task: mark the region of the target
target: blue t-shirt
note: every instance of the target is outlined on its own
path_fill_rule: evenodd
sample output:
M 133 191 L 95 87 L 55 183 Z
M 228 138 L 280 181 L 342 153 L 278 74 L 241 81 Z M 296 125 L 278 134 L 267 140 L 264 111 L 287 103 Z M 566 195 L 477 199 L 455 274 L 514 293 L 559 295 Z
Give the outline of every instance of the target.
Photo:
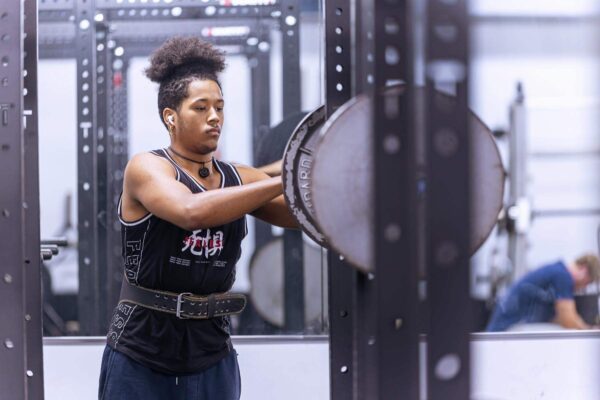
M 519 323 L 549 322 L 555 318 L 555 301 L 561 299 L 572 299 L 574 294 L 574 282 L 565 264 L 560 261 L 552 264 L 547 265 L 528 273 L 511 287 L 507 293 L 496 306 L 486 329 L 488 331 L 504 331 L 512 325 Z

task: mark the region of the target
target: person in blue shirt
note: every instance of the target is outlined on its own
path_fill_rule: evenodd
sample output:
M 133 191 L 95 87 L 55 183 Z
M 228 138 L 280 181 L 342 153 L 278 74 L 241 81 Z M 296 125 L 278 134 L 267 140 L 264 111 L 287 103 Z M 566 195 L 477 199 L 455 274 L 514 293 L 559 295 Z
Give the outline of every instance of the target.
M 496 305 L 486 329 L 489 332 L 504 331 L 517 324 L 536 323 L 554 323 L 569 329 L 588 329 L 592 328 L 581 317 L 575 308 L 574 291 L 581 289 L 600 278 L 600 262 L 597 256 L 590 254 L 585 254 L 567 265 L 561 261 L 546 265 L 530 272 L 514 283 Z

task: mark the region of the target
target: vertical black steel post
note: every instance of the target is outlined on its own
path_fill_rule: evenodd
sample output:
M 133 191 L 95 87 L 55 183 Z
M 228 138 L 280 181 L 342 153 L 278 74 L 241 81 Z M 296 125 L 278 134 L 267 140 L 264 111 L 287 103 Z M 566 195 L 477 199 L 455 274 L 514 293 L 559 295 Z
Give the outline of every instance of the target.
M 253 148 L 253 161 L 256 161 L 259 143 L 268 134 L 270 127 L 271 110 L 270 57 L 270 46 L 264 44 L 270 43 L 269 33 L 270 27 L 265 24 L 260 24 L 257 33 L 257 40 L 248 46 L 246 51 L 251 75 L 252 118 L 253 134 L 252 142 Z M 241 317 L 241 334 L 263 333 L 268 329 L 266 323 L 253 307 L 247 307 Z M 255 250 L 268 243 L 273 237 L 270 225 L 258 219 L 254 220 Z
M 375 347 L 377 335 L 377 320 L 378 314 L 376 308 L 377 295 L 375 281 L 375 274 L 370 273 L 368 274 L 357 273 L 356 276 L 355 290 L 353 302 L 354 306 L 354 338 L 353 345 L 354 377 L 355 399 L 377 399 L 377 373 L 375 366 L 377 363 L 377 348 Z
M 295 0 L 281 0 L 281 9 L 280 24 L 282 35 L 282 45 L 283 111 L 282 115 L 284 119 L 292 114 L 301 110 L 300 46 L 299 28 L 300 22 L 300 15 L 299 2 Z M 284 329 L 289 332 L 303 333 L 304 328 L 304 279 L 303 256 L 303 239 L 301 230 L 286 230 L 283 235 L 284 253 Z
M 96 149 L 97 153 L 96 175 L 98 184 L 97 188 L 98 220 L 98 260 L 102 267 L 98 273 L 98 284 L 96 288 L 100 293 L 98 323 L 102 334 L 106 329 L 113 309 L 117 303 L 123 274 L 121 254 L 120 229 L 117 213 L 119 195 L 122 189 L 123 173 L 127 155 L 126 143 L 122 137 L 126 124 L 127 99 L 125 93 L 125 78 L 123 72 L 124 64 L 122 56 L 123 49 L 116 46 L 115 41 L 110 39 L 106 24 L 97 23 L 96 28 L 96 74 L 97 94 L 96 111 L 97 133 Z
M 472 327 L 472 303 L 470 295 L 470 263 L 469 240 L 471 220 L 470 212 L 469 179 L 470 144 L 468 130 L 468 110 L 469 32 L 466 0 L 451 1 L 429 1 L 427 16 L 426 76 L 427 94 L 425 120 L 427 124 L 427 160 L 428 164 L 427 205 L 428 222 L 427 241 L 427 261 L 428 299 L 430 314 L 427 344 L 428 398 L 433 400 L 440 399 L 470 399 L 470 356 L 469 332 Z M 435 91 L 436 87 L 450 92 L 456 97 L 452 104 L 436 102 Z
M 300 9 L 298 0 L 281 0 L 280 6 L 281 8 L 280 25 L 282 34 L 282 63 L 283 69 L 282 73 L 283 83 L 283 118 L 301 110 L 301 87 L 300 64 L 300 40 L 299 33 L 300 17 Z
M 256 41 L 247 47 L 248 62 L 250 67 L 251 77 L 252 116 L 253 136 L 253 154 L 255 155 L 258 144 L 263 137 L 269 132 L 270 122 L 270 108 L 271 104 L 270 93 L 270 46 L 265 46 L 260 43 L 270 43 L 269 32 L 269 26 L 264 24 L 258 25 Z
M 109 272 L 107 246 L 108 248 L 108 233 L 111 228 L 109 224 L 110 219 L 107 210 L 109 200 L 107 195 L 109 191 L 108 182 L 108 172 L 111 167 L 108 163 L 108 149 L 109 107 L 108 78 L 110 74 L 110 52 L 107 46 L 107 26 L 102 23 L 95 23 L 96 50 L 96 68 L 93 72 L 96 76 L 96 92 L 97 96 L 95 105 L 96 135 L 95 146 L 91 147 L 96 159 L 95 168 L 96 185 L 95 189 L 97 209 L 96 213 L 97 217 L 97 240 L 96 244 L 97 256 L 94 271 L 97 281 L 91 284 L 98 293 L 97 298 L 96 330 L 93 334 L 101 334 L 107 331 L 109 319 L 108 310 L 108 282 Z
M 259 44 L 269 42 L 267 27 L 261 26 L 261 33 L 258 39 L 258 45 L 254 46 L 254 51 L 249 54 L 249 64 L 251 68 L 252 117 L 253 125 L 253 157 L 256 158 L 256 154 L 260 141 L 268 134 L 270 125 L 270 108 L 271 104 L 270 93 L 270 47 Z M 270 225 L 256 219 L 255 226 L 255 247 L 258 248 L 268 242 L 272 237 Z
M 413 97 L 413 62 L 411 6 L 410 0 L 375 0 L 373 14 L 373 69 L 372 114 L 374 175 L 373 179 L 374 243 L 375 257 L 374 274 L 371 285 L 372 295 L 364 301 L 371 301 L 369 325 L 373 323 L 373 336 L 367 339 L 368 343 L 358 343 L 357 347 L 367 347 L 371 364 L 362 369 L 363 384 L 359 391 L 359 398 L 370 399 L 397 398 L 418 400 L 419 396 L 419 369 L 418 260 L 416 248 L 417 206 L 416 187 L 415 128 Z M 391 82 L 404 82 L 404 91 L 384 90 Z
M 329 250 L 328 255 L 328 297 L 330 337 L 330 392 L 332 400 L 346 400 L 354 398 L 353 376 L 355 372 L 353 357 L 353 350 L 355 311 L 353 303 L 353 294 L 355 290 L 357 273 L 354 268 L 344 263 L 339 255 Z M 326 94 L 326 113 L 330 115 L 352 96 L 352 65 L 351 8 L 349 2 L 340 0 L 325 0 L 324 9 L 325 28 Z M 342 51 L 336 51 L 340 47 Z
M 79 262 L 79 284 L 78 309 L 80 325 L 80 335 L 100 334 L 99 315 L 103 314 L 100 309 L 100 293 L 97 285 L 99 281 L 98 216 L 99 207 L 98 203 L 97 160 L 97 137 L 96 106 L 97 96 L 96 71 L 97 67 L 96 58 L 96 39 L 94 27 L 95 0 L 77 0 L 75 18 L 77 57 L 76 56 L 77 86 L 78 153 L 78 240 Z
M 354 308 L 354 339 L 353 343 L 354 381 L 355 399 L 364 399 L 375 390 L 371 387 L 376 385 L 375 371 L 370 368 L 376 363 L 375 339 L 376 335 L 377 313 L 373 311 L 376 300 L 375 274 L 369 274 L 357 273 L 353 300 Z M 374 5 L 373 1 L 356 2 L 354 10 L 353 43 L 356 50 L 352 69 L 353 77 L 354 95 L 365 94 L 373 95 L 374 83 L 373 79 L 374 59 Z
M 2 277 L 0 296 L 0 308 L 4 321 L 0 326 L 0 358 L 4 361 L 0 362 L 0 386 L 5 394 L 13 398 L 26 398 L 25 372 L 26 342 L 24 291 L 25 284 L 23 271 L 25 267 L 23 256 L 25 230 L 22 224 L 23 212 L 23 195 L 22 188 L 24 176 L 22 153 L 23 109 L 23 46 L 22 38 L 24 29 L 22 17 L 24 12 L 23 3 L 19 1 L 0 2 L 0 35 L 9 38 L 0 45 L 0 84 L 2 88 L 0 92 L 0 143 L 2 155 L 0 159 L 0 184 L 2 188 L 0 192 L 0 253 L 3 259 L 1 267 Z
M 38 125 L 38 89 L 37 80 L 38 46 L 37 38 L 38 22 L 37 2 L 24 2 L 24 30 L 26 35 L 23 40 L 25 54 L 23 75 L 24 79 L 24 133 L 23 138 L 24 160 L 23 164 L 24 178 L 24 200 L 23 204 L 24 222 L 24 257 L 23 261 L 25 282 L 24 287 L 26 346 L 25 373 L 27 377 L 27 400 L 43 399 L 44 395 L 42 333 L 42 296 L 40 250 L 39 158 L 38 153 L 39 130 Z
M 300 334 L 304 333 L 305 319 L 304 278 L 304 268 L 303 261 L 304 257 L 303 250 L 303 242 L 302 231 L 296 230 L 285 230 L 283 236 L 284 260 L 284 330 L 289 333 L 295 333 Z
M 261 24 L 259 27 L 258 35 L 256 43 L 252 45 L 248 52 L 249 63 L 251 70 L 252 121 L 253 129 L 253 157 L 255 160 L 259 144 L 264 137 L 269 133 L 271 113 L 270 115 L 271 100 L 270 91 L 271 87 L 270 82 L 270 46 L 264 45 L 270 42 L 268 26 Z M 272 239 L 271 226 L 257 219 L 255 221 L 255 246 L 257 249 Z
M 0 120 L 0 240 L 0 253 L 3 257 L 0 269 L 0 313 L 5 321 L 0 326 L 0 386 L 6 398 L 25 399 L 43 399 L 43 394 L 40 260 L 39 221 L 39 191 L 37 161 L 37 105 L 36 101 L 37 85 L 37 8 L 35 4 L 25 4 L 20 1 L 7 1 L 0 4 Z
M 123 50 L 108 37 L 107 44 L 107 68 L 106 86 L 108 106 L 107 122 L 108 126 L 106 148 L 107 165 L 106 220 L 107 226 L 106 230 L 107 236 L 107 279 L 106 283 L 107 307 L 107 318 L 109 318 L 118 301 L 123 274 L 123 264 L 121 252 L 121 244 L 120 225 L 118 217 L 118 205 L 119 197 L 123 187 L 124 170 L 127 162 L 127 74 L 129 63 L 128 58 L 123 56 Z
M 250 69 L 251 92 L 252 144 L 252 151 L 253 163 L 256 161 L 259 143 L 269 133 L 270 119 L 270 46 L 260 45 L 269 42 L 268 26 L 261 24 L 258 26 L 256 38 L 247 45 L 246 52 Z M 259 331 L 258 326 L 262 327 L 265 323 L 251 304 L 246 308 L 240 318 L 240 334 L 250 334 Z M 272 237 L 270 225 L 255 218 L 254 223 L 254 245 L 256 249 L 268 242 Z

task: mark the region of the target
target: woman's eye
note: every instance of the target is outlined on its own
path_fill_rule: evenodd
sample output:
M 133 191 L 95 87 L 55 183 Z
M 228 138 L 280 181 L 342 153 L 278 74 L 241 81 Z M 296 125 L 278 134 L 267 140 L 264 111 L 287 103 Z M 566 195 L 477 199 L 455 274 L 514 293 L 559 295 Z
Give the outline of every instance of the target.
M 224 108 L 222 107 L 218 107 L 217 110 L 219 112 L 223 112 Z

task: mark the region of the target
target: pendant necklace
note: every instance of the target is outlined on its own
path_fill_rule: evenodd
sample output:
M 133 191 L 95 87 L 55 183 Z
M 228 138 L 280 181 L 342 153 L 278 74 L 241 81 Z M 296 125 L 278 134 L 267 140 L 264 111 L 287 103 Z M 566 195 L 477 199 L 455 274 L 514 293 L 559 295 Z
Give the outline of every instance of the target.
M 209 176 L 210 174 L 210 170 L 204 165 L 207 164 L 211 163 L 214 161 L 214 157 L 211 157 L 211 159 L 207 161 L 199 161 L 188 158 L 175 151 L 172 147 L 167 148 L 174 154 L 181 158 L 191 162 L 201 164 L 201 166 L 198 172 L 200 176 L 200 177 L 205 178 Z

